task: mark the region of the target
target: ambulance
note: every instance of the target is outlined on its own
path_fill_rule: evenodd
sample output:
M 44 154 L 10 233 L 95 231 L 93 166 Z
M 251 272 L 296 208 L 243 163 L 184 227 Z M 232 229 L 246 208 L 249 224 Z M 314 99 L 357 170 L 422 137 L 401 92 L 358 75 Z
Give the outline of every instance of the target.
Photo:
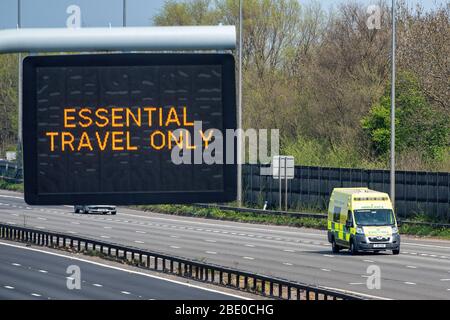
M 328 210 L 328 240 L 332 246 L 332 251 L 336 253 L 343 249 L 348 249 L 354 255 L 364 251 L 384 251 L 391 250 L 394 255 L 400 254 L 400 237 L 397 222 L 390 199 L 388 194 L 364 188 L 335 188 L 331 194 Z

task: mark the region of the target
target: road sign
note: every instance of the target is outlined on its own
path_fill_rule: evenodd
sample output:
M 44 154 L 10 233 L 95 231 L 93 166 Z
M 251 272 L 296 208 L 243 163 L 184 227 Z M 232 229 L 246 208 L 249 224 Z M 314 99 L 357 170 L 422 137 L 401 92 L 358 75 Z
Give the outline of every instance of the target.
M 272 166 L 272 175 L 274 179 L 279 179 L 281 174 L 281 179 L 294 179 L 295 175 L 295 168 L 294 157 L 292 156 L 275 156 L 273 157 Z
M 233 164 L 213 163 L 190 163 L 176 164 L 173 160 L 173 150 L 178 147 L 185 154 L 205 151 L 212 143 L 212 132 L 236 129 L 235 70 L 234 58 L 227 54 L 121 54 L 103 55 L 40 56 L 27 57 L 24 61 L 24 107 L 23 120 L 25 201 L 30 204 L 141 204 L 207 202 L 220 202 L 236 200 L 236 160 Z M 223 133 L 223 146 L 228 144 L 227 135 Z M 223 159 L 227 159 L 227 149 L 223 147 Z M 200 142 L 195 140 L 200 135 Z
M 294 179 L 295 175 L 295 164 L 293 156 L 274 156 L 272 162 L 272 174 L 273 178 L 279 180 L 279 210 L 282 211 L 282 178 L 285 183 L 285 211 L 289 210 L 288 209 L 288 179 Z

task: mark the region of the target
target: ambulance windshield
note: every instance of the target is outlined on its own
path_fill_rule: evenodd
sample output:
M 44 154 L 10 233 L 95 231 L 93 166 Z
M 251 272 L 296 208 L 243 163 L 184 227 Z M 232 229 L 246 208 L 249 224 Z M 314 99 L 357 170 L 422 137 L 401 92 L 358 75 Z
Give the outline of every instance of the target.
M 354 213 L 355 219 L 358 226 L 378 226 L 395 225 L 395 221 L 393 211 L 390 209 L 369 209 L 365 210 L 355 210 Z

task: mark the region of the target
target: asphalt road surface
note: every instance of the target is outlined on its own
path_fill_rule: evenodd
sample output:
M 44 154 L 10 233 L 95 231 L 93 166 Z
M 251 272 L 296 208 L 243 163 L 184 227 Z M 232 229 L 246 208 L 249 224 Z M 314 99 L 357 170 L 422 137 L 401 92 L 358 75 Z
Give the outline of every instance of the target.
M 144 273 L 136 272 L 105 264 L 39 250 L 13 245 L 0 241 L 0 299 L 36 299 L 40 300 L 61 299 L 76 300 L 80 299 L 125 300 L 129 299 L 140 300 L 177 300 L 181 299 L 196 300 L 221 300 L 236 299 L 236 297 L 206 289 L 165 279 Z M 79 279 L 79 289 L 74 286 L 76 279 Z M 79 273 L 74 273 L 74 270 L 79 270 Z
M 390 252 L 352 256 L 345 251 L 338 254 L 332 254 L 325 232 L 321 231 L 287 227 L 256 225 L 147 213 L 119 207 L 117 216 L 75 214 L 72 207 L 65 206 L 51 207 L 32 207 L 25 204 L 22 194 L 4 191 L 0 191 L 0 221 L 35 228 L 92 237 L 121 244 L 144 248 L 188 258 L 203 259 L 208 262 L 255 272 L 282 277 L 287 279 L 389 299 L 450 299 L 450 241 L 420 240 L 402 237 L 401 255 L 393 256 Z M 368 270 L 380 270 L 381 288 L 369 288 L 366 282 L 377 283 L 369 280 Z

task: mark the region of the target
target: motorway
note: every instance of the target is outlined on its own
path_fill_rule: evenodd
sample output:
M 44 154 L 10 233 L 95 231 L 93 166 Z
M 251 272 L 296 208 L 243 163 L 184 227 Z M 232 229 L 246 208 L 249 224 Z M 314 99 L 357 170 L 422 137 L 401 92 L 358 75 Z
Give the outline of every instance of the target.
M 92 237 L 99 239 L 204 261 L 316 285 L 349 291 L 384 299 L 450 299 L 450 241 L 426 240 L 403 237 L 400 256 L 394 256 L 390 253 L 366 254 L 352 256 L 344 251 L 339 254 L 332 254 L 324 231 L 278 226 L 257 225 L 148 213 L 120 207 L 116 216 L 73 214 L 73 207 L 65 206 L 51 206 L 39 207 L 29 206 L 24 203 L 22 194 L 5 191 L 0 191 L 0 218 L 1 222 L 41 229 Z M 366 283 L 368 279 L 368 267 L 376 265 L 381 273 L 381 289 L 369 289 Z
M 0 299 L 10 299 L 45 300 L 54 299 L 77 300 L 86 299 L 109 300 L 126 300 L 130 299 L 137 300 L 221 300 L 236 299 L 235 296 L 166 279 L 140 272 L 124 269 L 114 266 L 65 255 L 20 246 L 0 241 Z M 79 270 L 80 288 L 67 287 L 67 283 L 72 284 L 76 278 L 69 266 L 77 266 Z

